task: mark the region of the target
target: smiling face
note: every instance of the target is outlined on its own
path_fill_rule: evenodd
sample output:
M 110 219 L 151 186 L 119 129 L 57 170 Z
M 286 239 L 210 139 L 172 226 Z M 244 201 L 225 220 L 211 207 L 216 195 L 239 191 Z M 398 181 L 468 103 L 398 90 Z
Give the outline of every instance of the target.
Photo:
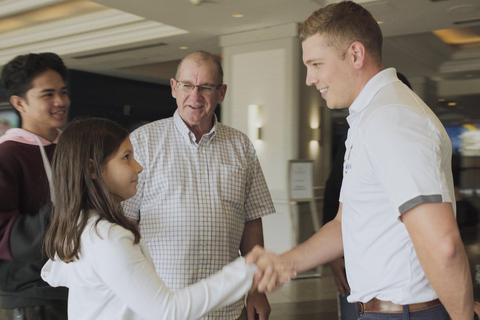
M 199 132 L 206 133 L 212 128 L 213 122 L 213 116 L 216 106 L 224 100 L 227 86 L 223 85 L 210 94 L 200 94 L 197 87 L 191 92 L 187 92 L 180 90 L 176 83 L 180 82 L 200 86 L 209 86 L 216 87 L 220 85 L 217 79 L 218 70 L 214 62 L 209 60 L 205 61 L 199 61 L 191 58 L 187 58 L 182 63 L 180 72 L 177 79 L 171 79 L 172 96 L 176 99 L 179 115 L 186 124 L 194 133 Z
M 336 48 L 329 46 L 323 36 L 318 33 L 309 37 L 302 42 L 303 56 L 303 61 L 307 68 L 306 84 L 309 86 L 316 86 L 330 109 L 337 109 L 348 108 L 353 102 L 358 94 L 356 82 L 356 76 L 355 69 L 350 54 L 350 48 L 346 50 L 343 60 Z
M 22 128 L 50 140 L 51 137 L 55 138 L 57 135 L 56 129 L 66 125 L 70 102 L 65 84 L 59 73 L 53 70 L 47 70 L 34 78 L 32 82 L 32 88 L 27 91 L 24 97 L 12 96 L 11 101 L 15 108 L 20 112 L 22 120 Z
M 117 152 L 108 159 L 107 162 L 102 169 L 102 177 L 110 192 L 116 196 L 115 198 L 120 202 L 130 198 L 136 194 L 136 189 L 138 182 L 138 175 L 143 169 L 139 163 L 135 160 L 133 153 L 133 147 L 129 138 L 127 137 L 120 146 Z

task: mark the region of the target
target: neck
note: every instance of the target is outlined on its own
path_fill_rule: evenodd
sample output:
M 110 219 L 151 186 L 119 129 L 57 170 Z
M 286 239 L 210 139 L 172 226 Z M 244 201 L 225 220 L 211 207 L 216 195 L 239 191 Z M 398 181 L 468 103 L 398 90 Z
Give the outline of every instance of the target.
M 383 70 L 384 70 L 383 66 L 379 65 L 371 65 L 370 67 L 363 69 L 361 73 L 360 71 L 358 78 L 359 78 L 359 83 L 357 95 L 358 96 L 368 82 L 376 75 Z
M 187 126 L 190 130 L 195 136 L 196 142 L 197 143 L 200 141 L 204 134 L 206 134 L 210 132 L 210 131 L 213 127 L 213 119 L 212 117 L 211 121 L 207 121 L 206 123 L 195 125 L 192 126 L 185 122 Z
M 195 142 L 198 143 L 200 141 L 204 134 L 208 133 L 211 129 L 211 127 L 207 129 L 206 128 L 194 127 L 189 127 L 189 128 L 195 136 Z

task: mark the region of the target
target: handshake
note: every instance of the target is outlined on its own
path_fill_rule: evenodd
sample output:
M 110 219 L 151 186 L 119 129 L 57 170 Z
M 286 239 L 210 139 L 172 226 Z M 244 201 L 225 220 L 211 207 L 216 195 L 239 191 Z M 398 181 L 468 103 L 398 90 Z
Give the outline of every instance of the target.
M 259 270 L 254 277 L 251 291 L 257 291 L 261 293 L 270 292 L 280 288 L 284 283 L 289 281 L 292 277 L 296 276 L 296 269 L 294 264 L 272 253 L 266 251 L 263 247 L 256 245 L 245 257 L 246 264 L 256 264 Z

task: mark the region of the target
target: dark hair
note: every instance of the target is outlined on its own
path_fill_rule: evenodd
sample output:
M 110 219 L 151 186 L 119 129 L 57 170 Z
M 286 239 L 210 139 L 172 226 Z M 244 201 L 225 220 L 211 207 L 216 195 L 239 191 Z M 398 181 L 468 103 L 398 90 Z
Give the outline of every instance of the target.
M 320 34 L 325 37 L 328 45 L 334 47 L 342 55 L 352 42 L 359 41 L 364 45 L 367 51 L 374 58 L 377 63 L 381 64 L 382 56 L 382 48 L 383 38 L 381 30 L 378 24 L 369 11 L 362 7 L 362 6 L 351 1 L 345 1 L 331 4 L 314 12 L 299 28 L 299 37 L 303 40 L 316 34 Z
M 400 81 L 401 81 L 411 89 L 412 89 L 412 87 L 410 83 L 406 77 L 401 73 L 397 71 L 397 76 Z
M 137 224 L 125 216 L 121 206 L 111 193 L 102 178 L 102 170 L 107 161 L 116 153 L 123 142 L 129 135 L 128 131 L 113 121 L 97 118 L 76 120 L 70 124 L 60 136 L 54 155 L 52 166 L 52 172 L 55 200 L 51 221 L 45 237 L 45 247 L 48 257 L 53 260 L 56 254 L 61 261 L 70 262 L 79 257 L 80 247 L 80 238 L 87 224 L 89 218 L 88 211 L 95 210 L 100 215 L 95 225 L 101 220 L 106 220 L 111 223 L 120 225 L 134 234 L 135 238 L 134 243 L 139 243 L 140 237 Z M 96 179 L 92 179 L 92 173 L 96 174 Z
M 192 53 L 183 58 L 180 62 L 177 67 L 176 76 L 176 80 L 179 80 L 181 69 L 182 64 L 186 60 L 192 60 L 199 64 L 209 62 L 213 62 L 217 69 L 217 73 L 215 77 L 217 81 L 217 85 L 223 84 L 223 77 L 224 75 L 222 66 L 218 57 L 208 52 L 200 50 Z
M 2 81 L 2 86 L 8 96 L 16 95 L 24 98 L 27 91 L 32 88 L 32 83 L 35 77 L 48 70 L 53 70 L 59 73 L 63 80 L 66 81 L 68 75 L 68 71 L 61 58 L 57 54 L 48 52 L 46 53 L 19 55 L 5 65 L 3 68 L 1 77 Z

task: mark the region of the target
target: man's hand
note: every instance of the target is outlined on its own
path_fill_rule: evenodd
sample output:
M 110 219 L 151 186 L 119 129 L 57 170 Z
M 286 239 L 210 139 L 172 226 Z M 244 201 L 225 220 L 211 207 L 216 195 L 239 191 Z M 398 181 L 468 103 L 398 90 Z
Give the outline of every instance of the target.
M 253 283 L 252 291 L 256 289 L 259 293 L 270 292 L 277 289 L 285 282 L 289 281 L 292 277 L 296 275 L 296 271 L 294 265 L 272 253 L 266 252 L 263 247 L 256 245 L 245 257 L 247 264 L 255 263 L 260 271 L 255 275 Z
M 329 265 L 331 269 L 333 274 L 333 278 L 338 291 L 343 297 L 346 297 L 347 292 L 350 292 L 350 288 L 347 281 L 345 271 L 345 263 L 344 258 L 340 258 L 338 259 L 333 261 L 329 263 Z
M 250 292 L 247 297 L 247 320 L 267 320 L 271 312 L 271 308 L 265 294 L 256 292 Z

